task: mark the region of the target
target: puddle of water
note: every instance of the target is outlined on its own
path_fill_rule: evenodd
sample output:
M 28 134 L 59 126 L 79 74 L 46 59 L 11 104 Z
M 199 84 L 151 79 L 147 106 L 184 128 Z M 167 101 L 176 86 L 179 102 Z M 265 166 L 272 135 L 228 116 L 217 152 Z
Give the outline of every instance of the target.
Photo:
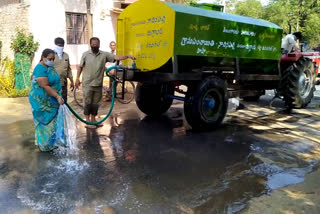
M 307 173 L 311 172 L 313 164 L 310 165 L 310 167 L 304 168 L 282 168 L 278 166 L 270 164 L 266 164 L 265 163 L 254 166 L 251 170 L 253 174 L 254 173 L 265 177 L 267 178 L 266 188 L 267 187 L 269 191 L 273 190 L 290 185 L 300 183 L 304 181 L 304 177 Z
M 300 177 L 294 174 L 291 174 L 286 172 L 282 172 L 269 176 L 268 179 L 268 183 L 267 181 L 268 188 L 273 189 L 273 190 L 276 189 L 290 185 L 300 183 L 304 181 L 304 177 Z
M 179 109 L 175 108 L 167 114 L 174 117 L 161 117 L 156 120 L 147 117 L 142 120 L 140 115 L 135 113 L 118 113 L 117 118 L 113 118 L 107 121 L 102 129 L 87 131 L 80 126 L 78 136 L 78 152 L 72 153 L 62 150 L 49 155 L 37 152 L 32 142 L 34 129 L 25 123 L 18 123 L 7 127 L 5 131 L 0 129 L 0 137 L 5 140 L 2 149 L 0 147 L 0 178 L 9 184 L 1 189 L 5 189 L 18 199 L 14 200 L 9 198 L 11 205 L 5 203 L 0 194 L 0 208 L 11 207 L 16 204 L 17 210 L 27 207 L 45 213 L 71 213 L 82 207 L 88 207 L 98 213 L 102 213 L 105 206 L 113 207 L 121 214 L 150 213 L 236 213 L 244 208 L 246 201 L 271 189 L 296 182 L 312 169 L 306 166 L 311 164 L 307 162 L 300 163 L 306 169 L 294 168 L 288 168 L 274 164 L 275 162 L 261 163 L 254 154 L 258 154 L 270 161 L 285 149 L 308 153 L 313 149 L 313 144 L 306 144 L 297 142 L 277 144 L 266 142 L 265 138 L 254 136 L 247 126 L 235 124 L 226 124 L 214 132 L 202 133 L 193 133 L 187 129 L 179 113 Z M 274 135 L 272 139 L 278 143 L 282 136 Z M 14 170 L 18 173 L 9 176 Z M 278 161 L 283 162 L 287 156 Z M 266 132 L 258 134 L 266 136 Z
M 268 188 L 272 190 L 284 187 L 286 186 L 300 183 L 304 181 L 304 176 L 308 173 L 312 172 L 313 169 L 317 162 L 316 161 L 312 161 L 308 167 L 302 168 L 293 168 L 285 169 L 282 171 L 277 173 L 271 174 L 268 176 L 268 180 L 267 184 Z
M 228 214 L 232 214 L 237 213 L 244 209 L 246 206 L 245 201 L 241 201 L 237 202 L 233 202 L 232 204 L 228 205 L 227 210 L 226 212 L 222 212 Z

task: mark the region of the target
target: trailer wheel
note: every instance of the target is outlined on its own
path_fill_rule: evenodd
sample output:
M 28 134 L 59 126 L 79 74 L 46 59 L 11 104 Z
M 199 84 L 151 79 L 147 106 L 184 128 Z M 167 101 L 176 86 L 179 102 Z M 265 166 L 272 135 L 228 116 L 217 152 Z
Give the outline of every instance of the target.
M 184 111 L 186 119 L 193 129 L 198 130 L 205 130 L 217 128 L 222 122 L 226 114 L 228 106 L 228 96 L 226 83 L 220 78 L 215 76 L 211 76 L 202 81 L 195 89 L 187 93 L 184 105 Z
M 173 95 L 174 93 L 174 87 L 172 84 L 168 83 L 160 84 L 156 84 L 138 83 L 136 87 L 135 100 L 138 107 L 142 112 L 150 116 L 158 116 L 164 113 L 169 109 L 172 104 L 173 100 L 168 98 L 165 98 L 164 95 L 167 94 Z
M 290 108 L 302 108 L 307 106 L 311 101 L 314 95 L 315 87 L 315 72 L 313 63 L 309 59 L 301 58 L 298 62 L 294 63 L 285 69 L 282 73 L 282 79 L 280 87 L 283 91 L 282 92 L 286 106 Z

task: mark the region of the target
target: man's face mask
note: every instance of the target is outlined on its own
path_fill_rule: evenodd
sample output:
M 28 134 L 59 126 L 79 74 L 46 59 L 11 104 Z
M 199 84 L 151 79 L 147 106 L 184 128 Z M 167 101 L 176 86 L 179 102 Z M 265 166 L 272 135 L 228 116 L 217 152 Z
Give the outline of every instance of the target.
M 55 45 L 54 49 L 56 53 L 60 54 L 63 53 L 64 47 L 62 46 Z
M 93 46 L 91 46 L 92 52 L 94 53 L 98 53 L 99 51 L 99 47 Z

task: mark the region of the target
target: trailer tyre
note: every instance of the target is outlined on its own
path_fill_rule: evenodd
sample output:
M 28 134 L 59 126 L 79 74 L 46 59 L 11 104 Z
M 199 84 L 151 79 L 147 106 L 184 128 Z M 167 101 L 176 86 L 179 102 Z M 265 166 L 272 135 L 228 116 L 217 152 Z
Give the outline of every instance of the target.
M 203 130 L 214 129 L 218 127 L 222 122 L 226 114 L 228 106 L 228 95 L 226 83 L 220 78 L 215 76 L 211 76 L 202 81 L 199 85 L 192 90 L 187 93 L 184 105 L 184 111 L 186 119 L 193 129 L 198 130 Z
M 138 83 L 136 87 L 135 100 L 138 107 L 142 112 L 150 116 L 157 116 L 161 115 L 167 111 L 170 107 L 172 104 L 173 100 L 168 98 L 165 98 L 164 95 L 167 94 L 173 95 L 174 93 L 174 87 L 172 84 L 168 83 L 160 84 L 156 84 Z
M 290 108 L 303 108 L 307 106 L 311 101 L 314 95 L 315 87 L 315 72 L 313 63 L 309 59 L 301 58 L 298 62 L 294 63 L 285 69 L 282 73 L 282 79 L 280 87 L 283 91 L 282 92 L 286 106 Z

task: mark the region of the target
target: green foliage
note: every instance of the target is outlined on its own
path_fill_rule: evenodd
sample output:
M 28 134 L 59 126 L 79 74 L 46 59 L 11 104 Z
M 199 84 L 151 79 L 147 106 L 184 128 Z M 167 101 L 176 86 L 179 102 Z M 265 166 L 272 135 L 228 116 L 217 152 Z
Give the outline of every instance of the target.
M 268 5 L 264 7 L 261 4 L 259 0 L 246 0 L 238 2 L 234 0 L 226 0 L 227 4 L 227 11 L 232 13 L 266 20 L 276 24 L 283 28 L 285 34 L 289 33 L 289 24 L 291 27 L 291 32 L 299 31 L 303 32 L 303 40 L 309 41 L 310 47 L 320 46 L 320 28 L 316 25 L 320 24 L 320 19 L 319 15 L 320 11 L 320 0 L 270 0 Z
M 15 37 L 12 38 L 11 48 L 15 53 L 19 53 L 26 54 L 32 57 L 37 50 L 39 46 L 39 43 L 34 41 L 33 35 L 31 33 L 27 34 L 22 29 L 18 29 Z
M 262 6 L 260 1 L 258 0 L 248 0 L 244 1 L 241 1 L 236 3 L 234 12 L 233 10 L 232 12 L 239 15 L 247 16 L 261 19 L 262 18 L 264 17 L 264 9 Z
M 19 90 L 15 89 L 14 85 L 15 81 L 15 77 L 14 62 L 10 60 L 6 59 L 5 59 L 1 61 L 0 66 L 0 97 L 21 97 L 28 96 L 28 95 L 30 89 L 28 88 L 23 90 Z
M 197 3 L 197 0 L 183 0 L 184 4 L 187 5 L 191 5 Z
M 10 60 L 6 59 L 2 61 L 1 60 L 0 69 L 0 96 L 9 96 L 9 94 L 11 94 L 14 89 L 15 74 L 14 71 L 14 62 Z
M 8 97 L 12 98 L 21 97 L 27 97 L 29 94 L 30 89 L 28 88 L 21 90 L 14 89 L 8 96 Z
M 303 30 L 303 35 L 305 35 L 305 39 L 309 42 L 309 46 L 312 47 L 314 47 L 319 46 L 320 42 L 320 30 L 319 26 L 318 26 L 320 22 L 320 16 L 314 13 L 312 14 L 311 14 L 306 18 L 305 23 L 304 21 L 305 26 Z
M 276 2 L 272 4 L 271 4 L 264 8 L 265 12 L 264 15 L 265 16 L 261 18 L 264 19 L 276 24 L 283 28 L 284 32 L 284 34 L 288 34 L 289 32 L 289 25 L 288 25 L 290 18 L 288 15 L 290 12 L 285 2 L 279 1 L 281 2 Z
M 197 3 L 197 0 L 164 0 L 167 2 L 176 3 L 174 4 L 179 4 L 190 5 L 194 3 Z

